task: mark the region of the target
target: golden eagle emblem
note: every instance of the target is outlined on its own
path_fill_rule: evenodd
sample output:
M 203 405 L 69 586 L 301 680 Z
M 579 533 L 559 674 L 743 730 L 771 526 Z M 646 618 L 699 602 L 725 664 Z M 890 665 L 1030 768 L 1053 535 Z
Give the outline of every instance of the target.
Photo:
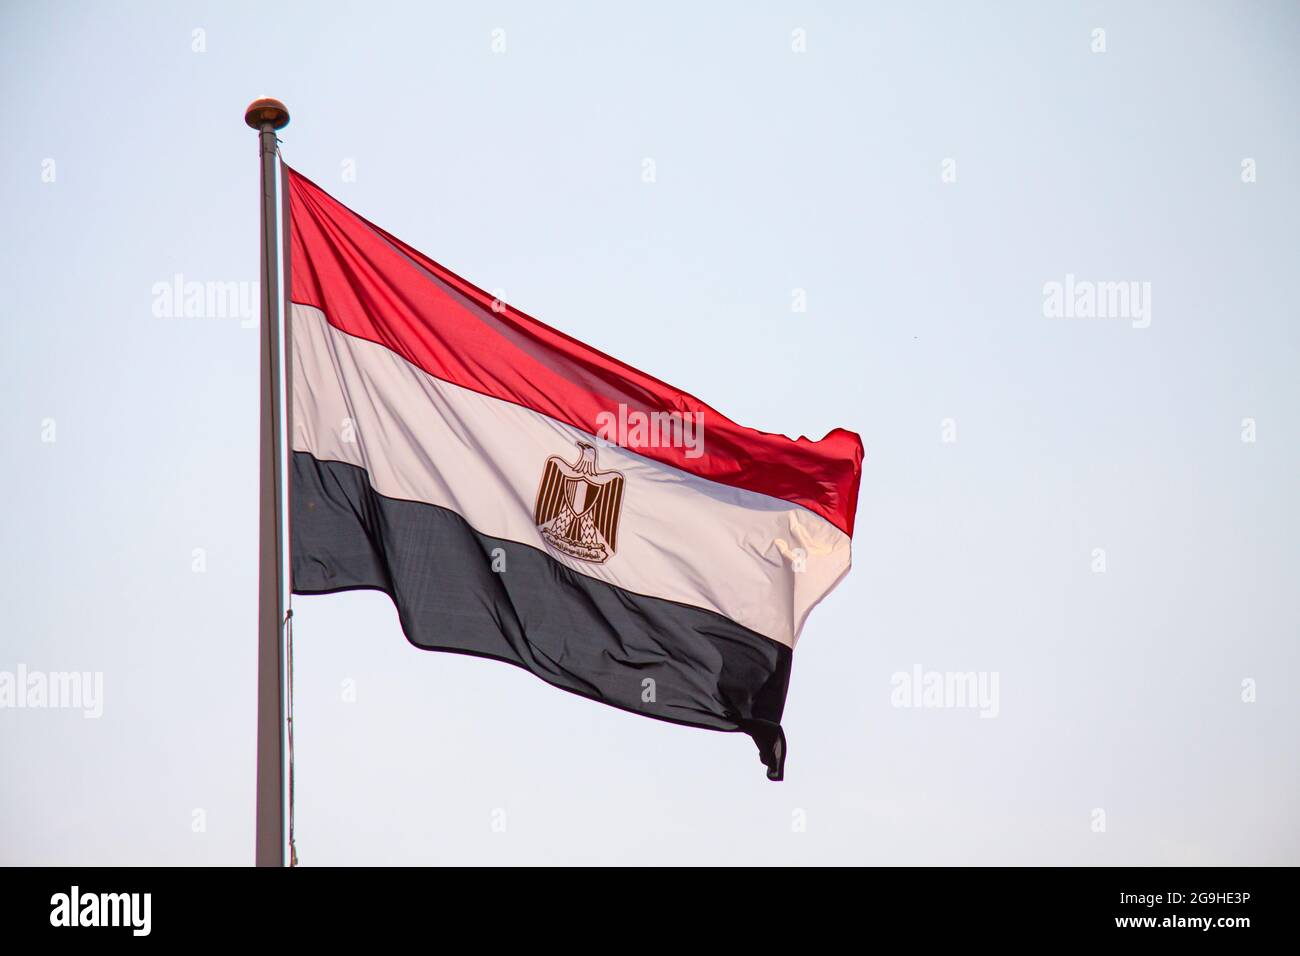
M 616 550 L 618 525 L 623 498 L 624 476 L 617 472 L 596 470 L 595 447 L 579 441 L 580 456 L 571 464 L 556 456 L 549 457 L 545 464 L 534 510 L 535 521 L 548 543 L 569 556 L 594 563 L 603 563 Z

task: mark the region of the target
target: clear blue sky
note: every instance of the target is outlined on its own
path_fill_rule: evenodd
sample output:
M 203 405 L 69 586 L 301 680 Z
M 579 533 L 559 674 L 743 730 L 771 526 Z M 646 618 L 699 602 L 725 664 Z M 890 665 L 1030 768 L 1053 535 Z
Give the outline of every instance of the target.
M 1297 321 L 1300 11 L 1294 3 L 1037 3 L 275 4 L 7 2 L 0 11 L 0 206 L 4 487 L 0 669 L 102 672 L 104 713 L 0 708 L 0 863 L 248 863 L 252 858 L 256 591 L 257 332 L 238 318 L 157 317 L 155 283 L 257 280 L 257 154 L 241 111 L 258 94 L 283 98 L 294 116 L 282 139 L 287 160 L 368 218 L 535 316 L 692 392 L 744 424 L 798 436 L 844 426 L 861 433 L 867 452 L 852 574 L 813 615 L 797 650 L 785 724 L 791 747 L 785 783 L 767 782 L 748 739 L 664 725 L 579 700 L 507 665 L 411 649 L 382 594 L 297 599 L 298 840 L 303 863 L 1300 863 L 1297 622 L 1300 333 Z M 892 707 L 892 674 L 922 670 L 997 673 L 999 713 Z M 1150 322 L 1045 317 L 1043 286 L 1067 280 L 1150 282 Z

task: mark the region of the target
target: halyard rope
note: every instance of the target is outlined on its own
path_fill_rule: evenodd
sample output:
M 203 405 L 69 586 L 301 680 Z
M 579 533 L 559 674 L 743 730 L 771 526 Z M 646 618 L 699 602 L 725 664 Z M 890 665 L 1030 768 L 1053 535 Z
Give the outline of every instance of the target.
M 293 720 L 293 634 L 292 621 L 293 611 L 290 607 L 285 614 L 284 625 L 286 640 L 286 659 L 287 681 L 286 704 L 288 764 L 288 817 L 289 831 L 290 867 L 297 867 L 297 858 L 294 825 L 294 747 Z

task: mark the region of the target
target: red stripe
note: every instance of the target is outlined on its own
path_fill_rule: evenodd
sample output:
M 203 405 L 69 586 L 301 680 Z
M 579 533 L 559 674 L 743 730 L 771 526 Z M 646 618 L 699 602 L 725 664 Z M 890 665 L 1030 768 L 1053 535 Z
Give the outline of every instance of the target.
M 864 450 L 857 434 L 838 428 L 819 441 L 766 433 L 740 426 L 693 397 L 533 319 L 484 292 L 348 209 L 305 177 L 290 169 L 292 301 L 321 309 L 330 324 L 348 334 L 383 345 L 436 378 L 534 410 L 595 435 L 603 413 L 616 415 L 621 403 L 632 413 L 703 413 L 703 455 L 690 459 L 681 447 L 631 447 L 639 454 L 708 479 L 802 505 L 851 535 Z

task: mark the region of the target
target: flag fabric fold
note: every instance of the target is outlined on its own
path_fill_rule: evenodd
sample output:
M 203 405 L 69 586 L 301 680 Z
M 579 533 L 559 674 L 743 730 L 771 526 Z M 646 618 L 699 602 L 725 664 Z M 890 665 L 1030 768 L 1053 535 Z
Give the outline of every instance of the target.
M 863 450 L 858 436 L 838 428 L 817 442 L 764 433 L 738 425 L 700 401 L 503 304 L 345 207 L 287 166 L 289 218 L 290 516 L 292 588 L 299 595 L 374 588 L 392 597 L 407 639 L 417 647 L 491 657 L 521 666 L 555 686 L 622 709 L 672 722 L 751 735 L 772 780 L 782 778 L 786 746 L 781 724 L 793 649 L 809 612 L 847 572 Z

